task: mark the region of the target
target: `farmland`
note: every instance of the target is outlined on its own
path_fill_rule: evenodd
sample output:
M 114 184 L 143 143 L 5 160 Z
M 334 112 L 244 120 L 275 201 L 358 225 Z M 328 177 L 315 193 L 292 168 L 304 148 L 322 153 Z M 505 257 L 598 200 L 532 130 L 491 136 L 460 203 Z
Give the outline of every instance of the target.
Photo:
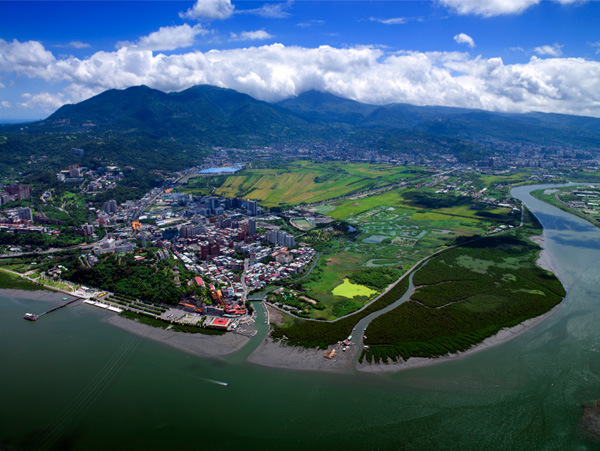
M 419 260 L 452 243 L 461 236 L 484 235 L 501 225 L 518 223 L 520 212 L 507 208 L 486 208 L 468 196 L 452 198 L 446 194 L 435 195 L 435 188 L 422 187 L 418 189 L 394 190 L 368 197 L 338 201 L 316 207 L 313 210 L 340 220 L 359 230 L 361 234 L 351 239 L 341 239 L 329 236 L 327 248 L 322 250 L 324 254 L 313 274 L 302 286 L 312 298 L 318 299 L 330 307 L 343 300 L 334 292 L 344 279 L 366 268 L 397 268 L 404 272 Z M 428 199 L 439 199 L 439 205 L 427 208 L 416 194 Z M 331 309 L 315 312 L 313 318 L 331 318 Z M 307 240 L 326 232 L 314 230 L 305 236 Z

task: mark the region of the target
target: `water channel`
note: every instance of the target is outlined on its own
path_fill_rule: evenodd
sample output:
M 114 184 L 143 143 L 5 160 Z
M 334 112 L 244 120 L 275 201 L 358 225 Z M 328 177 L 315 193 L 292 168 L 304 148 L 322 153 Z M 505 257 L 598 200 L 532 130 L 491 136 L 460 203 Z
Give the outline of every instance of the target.
M 248 364 L 244 360 L 266 330 L 262 311 L 258 318 L 259 334 L 238 354 L 219 359 L 202 359 L 129 333 L 102 321 L 111 313 L 83 305 L 70 306 L 33 324 L 20 318 L 27 311 L 46 311 L 49 302 L 4 294 L 0 301 L 0 449 L 13 450 L 48 449 L 262 449 L 384 449 L 587 450 L 600 449 L 600 442 L 584 433 L 580 426 L 583 404 L 590 404 L 600 397 L 600 228 L 530 197 L 531 186 L 513 189 L 513 195 L 526 203 L 543 223 L 546 246 L 568 294 L 558 310 L 546 320 L 508 342 L 464 358 L 432 366 L 381 375 L 357 373 L 324 373 L 280 370 Z

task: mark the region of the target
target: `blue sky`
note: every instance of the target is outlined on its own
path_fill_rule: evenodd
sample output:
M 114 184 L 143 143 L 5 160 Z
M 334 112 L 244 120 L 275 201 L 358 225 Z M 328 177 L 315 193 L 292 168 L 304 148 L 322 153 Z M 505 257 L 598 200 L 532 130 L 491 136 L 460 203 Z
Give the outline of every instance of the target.
M 206 83 L 235 89 L 265 101 L 278 101 L 313 88 L 368 103 L 382 104 L 398 102 L 478 108 L 493 111 L 539 111 L 600 116 L 600 2 L 579 0 L 451 0 L 411 1 L 307 1 L 261 2 L 218 0 L 200 0 L 196 2 L 162 1 L 0 2 L 0 120 L 42 119 L 65 103 L 78 102 L 108 89 L 119 89 L 142 84 L 165 91 L 179 91 L 193 85 Z

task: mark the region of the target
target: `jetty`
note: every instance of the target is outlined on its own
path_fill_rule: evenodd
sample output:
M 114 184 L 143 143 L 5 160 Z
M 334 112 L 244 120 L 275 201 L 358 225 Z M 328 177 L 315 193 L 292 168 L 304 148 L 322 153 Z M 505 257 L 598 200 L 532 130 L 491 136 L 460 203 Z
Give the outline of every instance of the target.
M 65 303 L 58 306 L 52 308 L 38 315 L 27 313 L 22 317 L 25 319 L 31 321 L 35 321 L 39 319 L 41 317 L 45 315 L 65 307 L 79 300 L 79 298 L 75 298 L 75 299 L 69 301 Z

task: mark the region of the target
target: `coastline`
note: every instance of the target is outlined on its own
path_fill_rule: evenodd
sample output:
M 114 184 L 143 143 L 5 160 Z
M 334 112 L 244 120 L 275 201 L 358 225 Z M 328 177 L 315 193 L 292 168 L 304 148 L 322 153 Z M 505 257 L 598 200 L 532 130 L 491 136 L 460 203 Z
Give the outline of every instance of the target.
M 528 319 L 513 327 L 501 329 L 497 334 L 487 338 L 483 341 L 465 351 L 435 358 L 414 357 L 402 362 L 382 363 L 377 364 L 357 363 L 356 367 L 358 371 L 374 373 L 395 372 L 409 369 L 429 366 L 448 361 L 457 360 L 507 342 L 527 331 L 543 321 L 557 310 L 561 305 L 560 303 L 549 311 L 537 317 Z
M 115 314 L 104 320 L 110 324 L 126 331 L 200 357 L 219 357 L 231 354 L 243 348 L 250 340 L 248 337 L 232 332 L 216 336 L 212 335 L 194 334 L 173 331 L 154 327 L 121 317 Z

